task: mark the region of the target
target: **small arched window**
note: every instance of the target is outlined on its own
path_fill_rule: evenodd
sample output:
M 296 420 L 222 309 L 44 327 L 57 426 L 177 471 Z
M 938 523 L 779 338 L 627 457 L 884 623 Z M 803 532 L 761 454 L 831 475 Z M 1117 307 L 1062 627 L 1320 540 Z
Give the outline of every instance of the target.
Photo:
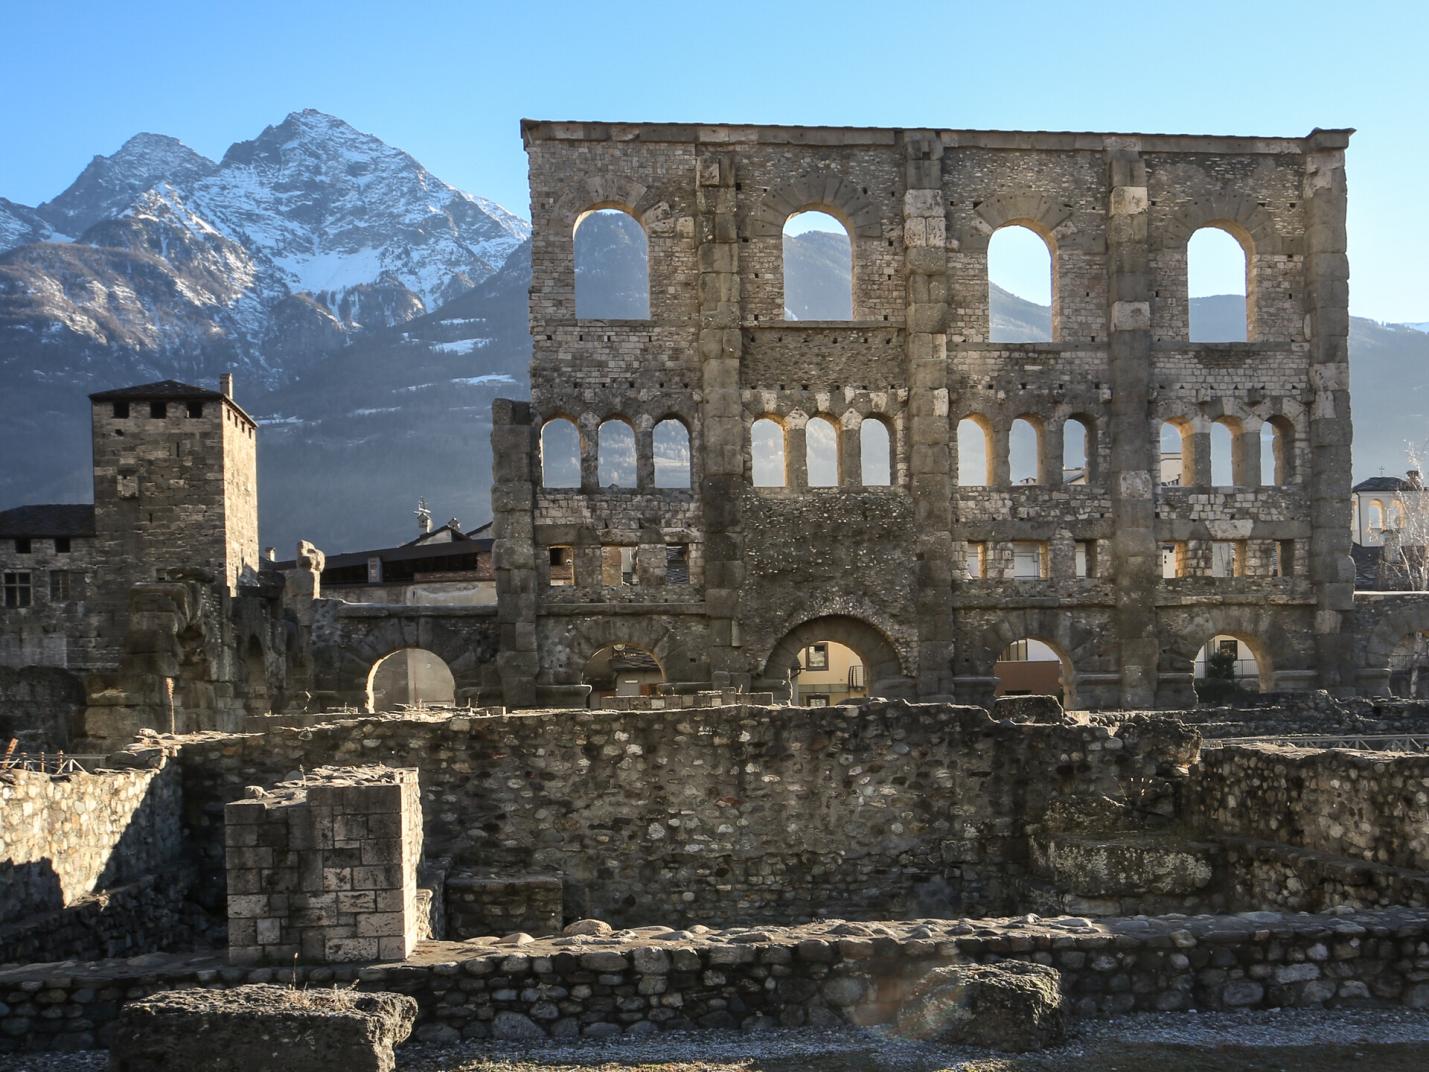
M 785 441 L 784 430 L 781 424 L 770 418 L 761 418 L 752 423 L 751 435 L 752 483 L 758 487 L 784 487 L 787 483 Z
M 836 321 L 853 319 L 853 250 L 850 231 L 830 213 L 814 210 L 803 210 L 792 214 L 786 219 L 783 234 L 784 319 L 791 320 Z
M 573 421 L 562 418 L 555 418 L 544 422 L 541 431 L 540 450 L 543 486 L 553 488 L 581 487 L 580 434 Z
M 637 480 L 635 433 L 632 426 L 623 419 L 614 418 L 604 421 L 598 428 L 598 482 L 601 487 L 635 487 Z
M 806 473 L 807 485 L 811 487 L 828 487 L 837 486 L 839 482 L 839 430 L 833 422 L 824 417 L 814 417 L 808 421 L 805 427 Z
M 573 238 L 575 281 L 575 314 L 578 319 L 617 319 L 646 320 L 650 315 L 649 260 L 648 240 L 641 224 L 628 211 L 612 208 L 601 208 L 584 213 L 576 222 Z
M 1055 285 L 1054 260 L 1049 242 L 1027 226 L 1014 224 L 999 228 L 990 238 L 987 251 L 989 342 L 1033 342 L 1052 341 L 1055 333 L 1053 320 Z
M 888 426 L 881 418 L 869 417 L 863 419 L 859 426 L 861 461 L 861 482 L 863 486 L 887 486 L 892 484 L 892 437 Z
M 1242 484 L 1240 469 L 1235 457 L 1237 435 L 1239 431 L 1238 425 L 1229 419 L 1221 418 L 1212 423 L 1210 433 L 1211 483 L 1213 487 L 1234 487 Z
M 1063 427 L 1063 484 L 1092 484 L 1095 452 L 1095 443 L 1090 419 L 1081 417 L 1068 418 Z
M 1193 481 L 1194 469 L 1191 456 L 1188 425 L 1171 421 L 1165 421 L 1160 424 L 1159 441 L 1159 483 L 1164 486 L 1189 486 Z
M 1246 248 L 1238 238 L 1222 227 L 1213 225 L 1201 228 L 1193 233 L 1187 244 L 1187 280 L 1189 337 L 1192 342 L 1242 342 L 1248 339 L 1249 306 L 1248 302 L 1249 256 Z
M 1039 426 L 1027 417 L 1020 417 L 1013 421 L 1009 436 L 1009 480 L 1014 485 L 1027 485 L 1043 483 L 1041 468 L 1041 436 Z
M 1385 510 L 1384 503 L 1377 499 L 1369 502 L 1368 519 L 1368 528 L 1371 533 L 1382 531 L 1385 526 Z
M 668 418 L 655 425 L 652 436 L 654 471 L 654 483 L 657 488 L 689 488 L 691 484 L 691 458 L 689 433 L 683 422 L 675 418 Z
M 992 484 L 992 436 L 990 427 L 982 417 L 968 416 L 959 421 L 957 432 L 958 462 L 958 486 L 973 487 L 988 486 Z

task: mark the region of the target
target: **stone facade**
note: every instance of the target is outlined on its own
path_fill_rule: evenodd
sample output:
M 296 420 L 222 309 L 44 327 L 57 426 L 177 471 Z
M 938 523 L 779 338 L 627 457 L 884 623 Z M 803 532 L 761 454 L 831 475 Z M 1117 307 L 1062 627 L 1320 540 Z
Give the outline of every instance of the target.
M 233 801 L 224 808 L 230 962 L 239 963 L 338 962 L 404 958 L 424 930 L 417 897 L 417 876 L 422 857 L 422 817 L 417 771 L 377 768 L 319 769 L 300 782 L 281 785 L 273 792 L 254 787 L 245 799 Z
M 600 646 L 624 641 L 652 652 L 668 681 L 779 689 L 797 643 L 836 638 L 862 655 L 873 694 L 986 702 L 998 653 L 1015 639 L 1040 638 L 1062 656 L 1067 690 L 1083 706 L 1174 706 L 1189 701 L 1194 655 L 1216 633 L 1243 637 L 1261 663 L 1266 688 L 1356 688 L 1353 663 L 1336 639 L 1353 602 L 1344 514 L 1349 465 L 1344 236 L 1344 130 L 1291 139 L 779 127 L 525 122 L 533 217 L 532 401 L 495 406 L 495 549 L 505 703 L 521 706 L 579 684 L 582 664 Z M 644 322 L 576 319 L 572 231 L 587 210 L 616 207 L 639 220 L 649 242 L 650 318 Z M 986 255 L 990 235 L 1007 224 L 1027 225 L 1046 238 L 1054 261 L 1053 343 L 989 343 Z M 787 216 L 812 208 L 843 222 L 853 249 L 853 321 L 793 322 L 783 318 L 781 233 Z M 1248 252 L 1249 343 L 1188 343 L 1185 242 L 1202 225 L 1229 230 Z M 543 488 L 539 447 L 544 423 L 572 419 L 581 437 L 581 487 Z M 598 481 L 598 425 L 614 417 L 636 429 L 636 487 L 601 488 Z M 673 417 L 690 433 L 691 490 L 655 487 L 651 428 Z M 658 564 L 627 586 L 599 566 L 602 547 L 635 548 L 636 560 L 662 563 L 669 544 L 684 544 L 699 567 L 678 585 L 663 584 Z M 751 487 L 751 422 L 768 417 L 783 425 L 787 486 Z M 806 486 L 804 426 L 817 415 L 837 426 L 840 473 L 835 488 Z M 990 487 L 957 487 L 959 420 L 976 418 L 992 443 Z M 1020 416 L 1041 429 L 1037 485 L 1009 485 L 1007 429 Z M 874 419 L 892 434 L 892 485 L 860 485 L 860 426 Z M 1234 487 L 1210 486 L 1210 427 L 1228 421 L 1238 433 Z M 1160 485 L 1159 422 L 1183 428 L 1187 471 L 1180 487 Z M 1062 484 L 1063 426 L 1072 419 L 1088 428 L 1089 478 Z M 1284 463 L 1273 487 L 1261 487 L 1258 440 L 1266 423 L 1282 434 Z M 1046 548 L 1043 579 L 1011 579 L 1013 541 L 1037 541 Z M 1210 578 L 1210 541 L 1243 542 L 1241 576 Z M 551 548 L 571 548 L 575 585 L 548 586 Z M 1160 546 L 1185 545 L 1184 576 L 1161 578 Z M 970 544 L 983 547 L 991 568 L 974 578 L 964 568 Z M 1076 546 L 1095 548 L 1088 576 L 1075 573 Z

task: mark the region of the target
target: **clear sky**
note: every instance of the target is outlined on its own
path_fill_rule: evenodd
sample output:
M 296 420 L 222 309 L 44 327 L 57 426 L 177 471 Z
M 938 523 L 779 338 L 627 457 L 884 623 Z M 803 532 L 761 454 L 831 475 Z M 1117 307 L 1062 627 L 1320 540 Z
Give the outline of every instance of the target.
M 1352 312 L 1382 320 L 1429 321 L 1429 282 L 1421 208 L 1429 185 L 1429 4 L 1424 0 L 1148 3 L 777 2 L 575 4 L 451 2 L 402 3 L 246 0 L 242 3 L 0 0 L 0 100 L 0 195 L 31 205 L 59 193 L 95 153 L 109 153 L 141 129 L 171 134 L 211 157 L 304 106 L 327 111 L 408 151 L 444 180 L 527 214 L 525 166 L 517 124 L 519 117 L 1300 135 L 1317 126 L 1358 128 L 1350 149 Z

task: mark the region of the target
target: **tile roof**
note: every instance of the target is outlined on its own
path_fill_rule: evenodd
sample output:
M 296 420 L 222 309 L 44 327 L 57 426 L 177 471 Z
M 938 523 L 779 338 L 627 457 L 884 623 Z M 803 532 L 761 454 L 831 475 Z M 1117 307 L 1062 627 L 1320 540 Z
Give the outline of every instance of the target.
M 0 537 L 45 537 L 92 536 L 95 532 L 95 507 L 91 504 L 43 504 L 22 506 L 0 511 Z
M 215 390 L 187 384 L 171 379 L 146 384 L 125 387 L 94 393 L 89 396 L 92 401 L 111 401 L 163 399 L 202 400 L 214 400 L 227 398 L 223 394 Z

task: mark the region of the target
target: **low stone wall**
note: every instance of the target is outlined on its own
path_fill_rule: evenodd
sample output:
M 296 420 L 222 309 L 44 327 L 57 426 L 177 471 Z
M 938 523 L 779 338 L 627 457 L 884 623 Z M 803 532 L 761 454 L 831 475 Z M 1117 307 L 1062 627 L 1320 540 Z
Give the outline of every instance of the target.
M 560 931 L 564 921 L 563 883 L 557 876 L 506 876 L 494 878 L 464 873 L 447 876 L 445 885 L 446 937 L 459 940 L 479 936 L 525 932 L 535 935 L 548 935 Z
M 222 875 L 221 809 L 250 785 L 271 785 L 320 766 L 372 763 L 419 769 L 429 852 L 454 855 L 456 865 L 491 877 L 548 874 L 562 877 L 567 918 L 598 917 L 619 925 L 649 922 L 789 922 L 830 914 L 868 918 L 1005 913 L 1020 908 L 1029 830 L 1045 823 L 1054 806 L 1071 813 L 1106 800 L 1122 807 L 1132 824 L 1149 811 L 1171 812 L 1178 774 L 1194 758 L 1197 737 L 1174 722 L 1141 718 L 1121 726 L 1019 725 L 994 721 L 980 708 L 881 701 L 824 709 L 734 707 L 657 712 L 562 711 L 475 719 L 460 714 L 389 716 L 255 735 L 207 735 L 179 739 L 189 831 L 209 874 Z
M 180 782 L 178 768 L 162 765 L 155 769 L 106 771 L 57 775 L 14 769 L 0 772 L 0 925 L 12 925 L 37 915 L 50 915 L 89 896 L 126 885 L 166 870 L 179 856 L 183 847 Z
M 1429 755 L 1300 749 L 1268 746 L 1230 746 L 1203 751 L 1194 773 L 1188 798 L 1190 818 L 1204 830 L 1223 835 L 1267 839 L 1325 854 L 1418 871 L 1429 871 Z
M 417 1038 L 427 1040 L 589 1038 L 677 1029 L 887 1024 L 927 970 L 946 964 L 1017 959 L 1055 966 L 1074 1013 L 1088 1018 L 1142 1010 L 1219 1009 L 1382 1004 L 1429 1008 L 1429 912 L 1403 909 L 1357 914 L 1313 916 L 1268 913 L 1164 919 L 1060 919 L 827 923 L 755 931 L 619 933 L 608 938 L 565 938 L 500 948 L 472 943 L 427 942 L 407 964 L 242 969 L 211 958 L 145 958 L 143 962 L 43 965 L 0 971 L 0 1052 L 102 1046 L 122 1004 L 158 991 L 193 985 L 221 989 L 248 983 L 277 981 L 310 988 L 357 980 L 361 989 L 411 994 L 421 1007 Z

